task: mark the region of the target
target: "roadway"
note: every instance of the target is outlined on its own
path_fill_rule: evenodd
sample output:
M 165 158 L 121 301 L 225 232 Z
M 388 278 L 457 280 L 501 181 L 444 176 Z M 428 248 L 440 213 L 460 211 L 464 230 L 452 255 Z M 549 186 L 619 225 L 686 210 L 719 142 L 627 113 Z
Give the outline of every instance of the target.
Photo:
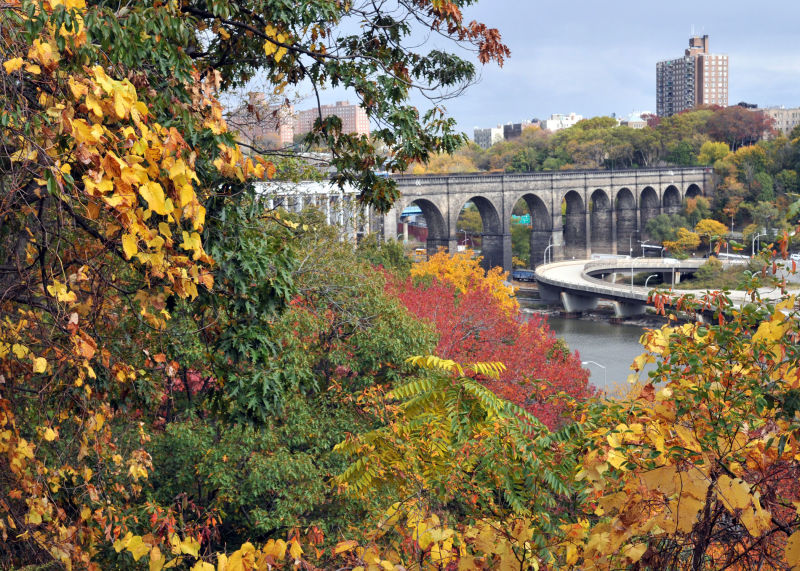
M 610 258 L 598 260 L 570 260 L 541 265 L 536 268 L 536 278 L 543 301 L 554 303 L 561 302 L 567 311 L 579 311 L 591 309 L 598 299 L 605 299 L 616 303 L 617 316 L 622 317 L 637 314 L 642 312 L 652 290 L 661 289 L 671 281 L 668 276 L 694 271 L 704 263 L 705 259 L 680 260 L 657 258 Z M 634 274 L 644 272 L 659 273 L 668 278 L 658 287 L 647 287 L 625 283 L 612 283 L 589 274 L 631 274 L 632 270 Z M 763 299 L 777 300 L 780 296 L 780 291 L 775 288 L 760 288 L 759 293 Z M 742 291 L 733 291 L 730 295 L 731 300 L 736 306 L 748 302 L 750 298 Z M 707 290 L 682 290 L 673 290 L 676 295 L 693 294 L 697 296 L 704 294 Z

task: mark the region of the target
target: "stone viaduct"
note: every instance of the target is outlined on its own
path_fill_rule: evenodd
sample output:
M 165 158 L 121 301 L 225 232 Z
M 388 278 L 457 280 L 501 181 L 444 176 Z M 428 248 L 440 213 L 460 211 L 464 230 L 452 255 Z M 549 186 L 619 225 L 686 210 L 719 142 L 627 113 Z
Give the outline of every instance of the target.
M 383 238 L 396 239 L 402 211 L 413 203 L 420 207 L 428 227 L 427 249 L 429 254 L 442 247 L 455 252 L 457 244 L 456 223 L 462 209 L 469 200 L 477 207 L 483 222 L 482 252 L 485 267 L 499 266 L 511 270 L 511 216 L 514 205 L 521 199 L 525 200 L 531 214 L 531 266 L 535 267 L 545 260 L 588 259 L 593 254 L 641 254 L 640 241 L 647 239 L 644 229 L 648 220 L 662 213 L 678 213 L 684 197 L 711 196 L 714 190 L 712 168 L 699 167 L 622 170 L 562 171 L 515 174 L 400 176 L 395 178 L 402 195 L 390 212 L 382 217 Z

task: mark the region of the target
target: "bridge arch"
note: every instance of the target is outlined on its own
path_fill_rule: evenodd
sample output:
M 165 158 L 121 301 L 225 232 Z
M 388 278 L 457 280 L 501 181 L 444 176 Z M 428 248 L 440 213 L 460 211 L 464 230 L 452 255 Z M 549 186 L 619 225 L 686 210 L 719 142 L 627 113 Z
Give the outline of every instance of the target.
M 440 247 L 449 248 L 449 234 L 447 222 L 439 207 L 433 202 L 429 200 L 420 198 L 411 201 L 407 206 L 414 205 L 419 207 L 426 222 L 428 233 L 427 235 L 426 248 L 428 256 L 435 254 Z
M 657 193 L 652 186 L 647 186 L 641 191 L 640 204 L 640 226 L 642 238 L 647 237 L 645 228 L 648 221 L 660 214 L 660 202 Z
M 691 183 L 687 188 L 685 194 L 686 198 L 695 198 L 704 194 L 702 190 L 697 184 Z
M 465 206 L 470 202 L 475 205 L 480 215 L 483 228 L 481 234 L 482 241 L 481 253 L 483 258 L 482 265 L 487 270 L 496 266 L 503 267 L 503 225 L 497 209 L 490 199 L 478 195 L 466 200 L 455 213 L 456 219 Z M 456 229 L 455 221 L 451 226 Z
M 629 254 L 628 244 L 632 243 L 637 231 L 637 218 L 636 201 L 633 192 L 628 188 L 624 187 L 617 192 L 616 201 L 616 205 L 617 251 L 618 254 Z
M 512 207 L 522 200 L 526 203 L 531 220 L 530 239 L 530 258 L 529 267 L 534 268 L 543 263 L 546 255 L 549 261 L 555 259 L 553 249 L 547 247 L 552 244 L 553 222 L 552 215 L 542 198 L 536 194 L 526 193 L 513 199 Z
M 662 201 L 663 207 L 663 212 L 670 215 L 679 213 L 681 206 L 681 199 L 680 192 L 677 187 L 673 185 L 669 185 L 664 192 Z
M 570 190 L 564 196 L 562 203 L 562 208 L 564 208 L 564 225 L 563 229 L 564 247 L 564 254 L 567 260 L 572 258 L 579 259 L 585 257 L 586 253 L 586 211 L 583 198 L 580 193 L 574 190 Z
M 591 194 L 590 201 L 590 223 L 592 247 L 592 252 L 603 253 L 612 253 L 613 236 L 612 219 L 613 215 L 610 198 L 604 189 L 597 189 Z

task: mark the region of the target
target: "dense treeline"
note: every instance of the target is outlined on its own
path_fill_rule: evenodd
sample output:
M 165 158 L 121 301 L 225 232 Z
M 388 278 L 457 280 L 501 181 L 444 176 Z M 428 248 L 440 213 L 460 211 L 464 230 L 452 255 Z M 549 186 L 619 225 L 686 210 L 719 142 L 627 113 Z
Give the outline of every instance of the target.
M 709 163 L 697 160 L 704 142 L 723 142 L 732 150 L 754 144 L 773 133 L 771 119 L 761 111 L 734 106 L 725 108 L 717 107 L 695 109 L 667 118 L 647 115 L 648 125 L 641 129 L 619 126 L 616 118 L 600 117 L 582 120 L 572 127 L 552 133 L 535 127 L 526 128 L 520 137 L 497 143 L 485 150 L 471 144 L 450 157 L 444 156 L 436 157 L 426 167 L 416 166 L 416 172 L 463 172 L 486 171 L 523 172 L 566 169 L 610 169 L 643 168 L 667 165 L 689 166 Z

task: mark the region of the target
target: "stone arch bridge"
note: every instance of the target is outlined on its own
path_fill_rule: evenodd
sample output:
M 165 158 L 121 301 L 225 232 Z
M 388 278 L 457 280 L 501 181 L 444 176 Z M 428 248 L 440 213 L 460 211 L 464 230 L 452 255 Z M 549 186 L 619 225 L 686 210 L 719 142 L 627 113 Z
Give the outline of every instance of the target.
M 525 200 L 531 213 L 531 266 L 535 267 L 545 260 L 588 259 L 593 254 L 633 254 L 640 254 L 640 241 L 648 238 L 644 230 L 648 220 L 662 213 L 670 214 L 679 212 L 684 197 L 711 196 L 714 190 L 712 168 L 660 168 L 653 169 L 534 172 L 522 174 L 501 174 L 402 176 L 395 177 L 402 196 L 382 219 L 383 238 L 396 239 L 402 211 L 413 203 L 421 209 L 428 227 L 427 249 L 429 254 L 442 247 L 454 252 L 457 246 L 456 223 L 462 209 L 469 200 L 477 207 L 483 223 L 482 251 L 485 267 L 499 266 L 511 270 L 511 213 L 518 200 Z

